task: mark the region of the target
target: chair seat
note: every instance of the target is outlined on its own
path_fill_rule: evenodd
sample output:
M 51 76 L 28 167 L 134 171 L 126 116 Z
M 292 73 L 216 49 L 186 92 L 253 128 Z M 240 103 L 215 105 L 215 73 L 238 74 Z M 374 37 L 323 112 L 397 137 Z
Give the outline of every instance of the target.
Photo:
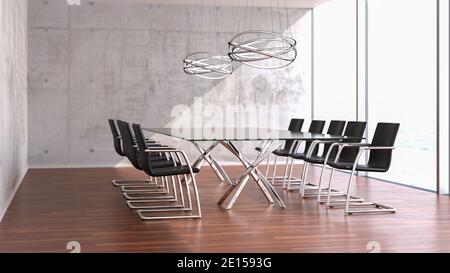
M 150 148 L 152 147 L 156 147 L 156 148 L 160 147 L 163 148 L 168 146 L 166 146 L 161 144 L 157 144 L 153 142 L 154 143 L 151 143 L 147 142 L 146 145 L 146 147 Z
M 170 160 L 164 159 L 166 160 L 156 161 L 152 161 L 152 167 L 159 168 L 170 167 L 174 167 L 174 162 L 171 160 Z
M 294 153 L 296 154 L 292 154 L 289 156 L 295 159 L 304 160 L 306 157 L 307 156 L 303 153 Z
M 308 163 L 315 164 L 324 164 L 325 162 L 325 157 L 321 156 L 313 156 L 311 157 L 305 157 L 303 160 Z M 330 162 L 334 161 L 334 157 L 330 157 L 328 160 L 328 162 Z
M 290 155 L 290 151 L 288 150 L 277 150 L 272 153 L 275 154 L 277 156 L 284 157 L 288 157 Z
M 353 168 L 353 164 L 355 163 L 349 162 L 340 162 L 334 163 L 336 162 L 331 162 L 327 164 L 334 168 L 342 170 L 352 170 Z M 378 172 L 387 172 L 387 170 L 386 168 L 376 167 L 365 165 L 357 165 L 356 171 Z
M 153 170 L 153 176 L 157 177 L 162 176 L 181 175 L 188 174 L 190 173 L 189 168 L 189 166 L 185 165 L 181 165 L 183 166 L 165 167 L 161 168 L 157 168 Z M 199 171 L 199 169 L 197 168 L 193 168 L 193 172 L 196 173 L 200 172 Z
M 156 161 L 161 161 L 166 160 L 168 159 L 164 156 L 155 155 L 151 155 L 150 157 L 149 155 L 149 160 L 153 161 L 151 162 Z

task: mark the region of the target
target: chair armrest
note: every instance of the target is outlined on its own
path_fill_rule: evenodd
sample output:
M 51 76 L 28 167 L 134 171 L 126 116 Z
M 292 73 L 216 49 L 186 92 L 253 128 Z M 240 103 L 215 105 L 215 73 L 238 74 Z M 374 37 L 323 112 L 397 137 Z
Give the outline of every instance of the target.
M 365 151 L 376 150 L 393 150 L 397 148 L 393 147 L 383 147 L 377 146 L 379 147 L 375 146 L 371 146 L 367 147 L 363 147 L 360 149 Z
M 156 146 L 154 147 L 146 147 L 145 153 L 146 152 L 160 152 L 160 150 L 166 150 L 166 152 L 172 151 L 170 152 L 172 152 L 176 150 L 176 148 L 174 148 L 167 146 Z
M 338 146 L 343 147 L 368 147 L 373 146 L 369 143 L 347 143 L 343 142 L 338 144 L 340 145 Z
M 307 152 L 306 156 L 309 157 L 311 157 L 312 153 L 316 147 L 317 145 L 326 144 L 334 144 L 330 147 L 330 151 L 331 150 L 335 147 L 340 144 L 341 141 L 330 141 L 332 140 L 325 141 L 315 140 L 317 141 L 313 141 L 308 151 L 305 152 Z M 335 144 L 337 145 L 334 145 Z
M 291 154 L 296 153 L 297 153 L 300 146 L 302 142 L 304 142 L 307 140 L 295 140 L 293 143 L 289 153 Z
M 163 149 L 154 149 L 146 150 L 146 152 L 150 152 L 167 153 L 171 153 L 180 154 L 183 158 L 188 166 L 192 174 L 193 171 L 192 170 L 191 164 L 185 152 L 181 150 L 178 150 L 174 148 L 165 148 Z
M 353 164 L 352 174 L 354 172 L 355 172 L 357 166 L 360 159 L 362 155 L 365 151 L 376 150 L 393 150 L 396 148 L 394 147 L 389 147 L 371 146 L 367 146 L 365 147 L 361 147 L 359 152 Z
M 334 161 L 335 163 L 339 162 L 340 156 L 342 152 L 345 148 L 352 148 L 350 147 L 356 148 L 354 147 L 358 148 L 359 147 L 360 149 L 366 147 L 370 147 L 371 145 L 372 144 L 364 143 L 334 143 L 330 148 L 330 152 L 336 145 L 338 148 L 338 152 Z M 356 161 L 358 161 L 360 156 L 359 154 L 356 159 Z

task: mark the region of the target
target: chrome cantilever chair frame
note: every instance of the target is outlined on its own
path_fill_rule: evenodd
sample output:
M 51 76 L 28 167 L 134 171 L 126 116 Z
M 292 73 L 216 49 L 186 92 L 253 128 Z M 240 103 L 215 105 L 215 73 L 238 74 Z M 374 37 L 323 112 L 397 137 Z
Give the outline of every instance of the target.
M 169 208 L 180 207 L 185 205 L 184 200 L 184 193 L 181 185 L 181 181 L 179 176 L 177 176 L 179 190 L 177 194 L 177 184 L 175 180 L 174 176 L 170 176 L 172 183 L 168 182 L 168 177 L 161 177 L 161 180 L 166 188 L 162 191 L 158 190 L 151 191 L 146 189 L 142 190 L 130 190 L 127 192 L 123 192 L 124 197 L 128 200 L 127 202 L 128 206 L 132 209 L 146 209 L 155 208 L 158 206 L 154 206 L 134 205 L 135 204 L 148 204 L 158 202 L 177 202 L 180 196 L 182 204 L 178 205 L 165 206 L 163 207 Z M 170 152 L 166 152 L 164 154 L 171 158 L 175 167 L 178 164 L 174 156 L 177 156 L 178 162 L 182 162 L 178 155 Z M 156 149 L 160 149 L 162 148 L 151 147 L 146 148 L 146 153 L 150 152 L 154 154 Z M 164 149 L 173 151 L 174 148 L 163 146 Z M 170 183 L 172 185 L 173 193 L 171 195 L 170 187 Z M 129 194 L 135 194 L 139 196 L 132 196 Z M 155 181 L 159 178 L 155 177 Z M 161 156 L 163 153 L 159 153 Z M 158 208 L 162 208 L 160 205 Z M 124 190 L 124 187 L 121 188 Z
M 300 197 L 304 198 L 317 197 L 321 191 L 327 189 L 321 189 L 320 184 L 321 179 L 319 179 L 319 186 L 311 183 L 307 183 L 307 174 L 309 169 L 309 165 L 315 165 L 320 166 L 319 164 L 315 164 L 304 161 L 302 172 L 301 185 L 300 183 L 299 193 Z M 307 152 L 306 157 L 311 157 L 313 152 L 319 144 L 320 145 L 331 144 L 326 154 L 323 166 L 326 166 L 326 162 L 328 162 L 328 160 L 334 147 L 333 144 L 340 143 L 340 141 L 317 141 L 312 142 L 310 147 Z M 314 190 L 318 192 L 316 193 L 306 194 L 306 190 Z M 322 168 L 321 177 L 323 176 L 324 168 Z M 335 190 L 331 190 L 335 193 L 339 193 Z
M 375 147 L 372 146 L 368 147 L 361 147 L 357 157 L 353 165 L 353 167 L 349 180 L 347 190 L 345 206 L 345 214 L 348 215 L 356 214 L 377 213 L 395 213 L 396 209 L 392 207 L 378 203 L 372 203 L 374 202 L 366 203 L 351 203 L 349 198 L 351 187 L 356 170 L 360 159 L 364 152 L 368 151 L 377 150 L 394 150 L 396 147 Z M 371 205 L 377 209 L 364 209 L 362 210 L 360 209 L 353 210 L 350 208 L 355 207 L 359 208 L 364 207 L 370 207 Z
M 131 200 L 137 200 L 146 199 L 146 197 L 137 196 L 137 197 L 131 195 L 156 194 L 169 194 L 170 190 L 169 183 L 166 178 L 162 177 L 161 180 L 161 184 L 158 184 L 158 178 L 155 178 L 153 183 L 143 183 L 136 185 L 137 184 L 125 185 L 121 186 L 122 193 L 126 199 Z M 170 147 L 159 144 L 161 146 L 152 146 L 146 148 L 149 149 L 159 149 L 163 148 L 168 149 L 175 149 Z M 159 199 L 171 199 L 168 197 L 162 197 Z M 149 177 L 149 181 L 153 181 L 153 177 Z M 133 145 L 134 148 L 138 149 L 138 145 Z M 171 158 L 169 153 L 165 153 L 167 154 L 169 159 Z M 176 163 L 173 157 L 172 158 L 175 165 Z M 173 186 L 174 192 L 176 187 Z M 161 155 L 164 155 L 162 153 L 158 153 Z
M 286 176 L 276 176 L 277 163 L 278 157 L 275 153 L 275 157 L 274 161 L 272 165 L 273 166 L 272 175 L 273 176 L 269 177 L 270 165 L 271 154 L 270 153 L 268 157 L 267 155 L 267 160 L 265 174 L 265 178 L 269 181 L 271 181 L 271 184 L 274 186 L 282 185 L 284 189 L 285 188 L 286 178 Z M 291 120 L 288 131 L 296 131 L 300 132 L 302 127 L 303 127 L 304 120 L 302 119 L 291 119 Z M 291 177 L 291 179 L 297 180 L 299 179 L 295 177 Z M 287 166 L 289 157 L 288 157 L 286 162 L 286 166 Z M 295 141 L 291 144 L 295 146 Z M 262 154 L 259 152 L 258 157 Z
M 303 182 L 303 176 L 299 179 L 292 176 L 293 169 L 295 160 L 291 157 L 294 153 L 298 153 L 302 143 L 305 142 L 306 144 L 304 149 L 304 153 L 307 154 L 309 151 L 308 145 L 309 147 L 313 141 L 298 140 L 293 143 L 286 160 L 285 170 L 283 182 L 283 189 L 290 191 L 295 190 L 290 186 L 294 185 L 298 185 L 301 189 Z M 326 122 L 319 120 L 312 120 L 308 132 L 311 133 L 323 133 L 323 129 Z M 288 166 L 290 161 L 290 167 Z M 315 150 L 310 150 L 313 151 Z
M 371 144 L 363 143 L 335 143 L 330 146 L 329 152 L 323 166 L 319 182 L 319 189 L 320 189 L 318 197 L 318 203 L 326 204 L 327 208 L 332 208 L 338 206 L 342 206 L 342 204 L 346 202 L 347 198 L 345 193 L 341 191 L 333 190 L 331 184 L 332 186 L 332 180 L 334 173 L 336 169 L 331 167 L 331 171 L 327 188 L 326 187 L 327 192 L 326 201 L 322 200 L 322 193 L 321 188 L 324 171 L 328 167 L 329 156 L 332 150 L 336 147 L 338 148 L 338 152 L 333 162 L 338 162 L 340 158 L 342 152 L 344 148 L 349 147 L 359 147 L 368 146 Z M 363 198 L 353 196 L 349 196 L 351 202 L 360 203 L 365 202 Z M 346 197 L 345 199 L 337 199 L 331 200 L 332 197 Z
M 292 176 L 294 165 L 294 163 L 295 159 L 289 156 L 286 161 L 285 172 L 283 183 L 283 189 L 290 191 L 297 189 L 290 186 L 294 185 L 298 185 L 300 189 L 303 182 L 303 172 L 301 178 L 297 178 Z M 289 153 L 291 155 L 298 152 L 298 150 L 303 142 L 307 142 L 304 140 L 297 140 L 292 147 Z M 289 159 L 290 161 L 290 166 L 289 163 Z
M 339 151 L 334 162 L 337 163 L 339 160 L 340 155 L 345 148 L 354 147 L 359 147 L 359 151 L 356 157 L 350 174 L 349 181 L 347 187 L 347 193 L 340 196 L 345 196 L 345 199 L 331 201 L 331 191 L 332 175 L 335 168 L 332 168 L 332 172 L 330 176 L 327 198 L 326 204 L 328 208 L 340 207 L 345 206 L 345 215 L 360 214 L 383 213 L 395 213 L 396 209 L 392 207 L 378 203 L 370 202 L 365 202 L 361 199 L 351 196 L 350 193 L 351 187 L 353 180 L 354 175 L 356 175 L 356 170 L 359 162 L 364 152 L 374 150 L 394 150 L 396 147 L 384 147 L 372 146 L 371 144 L 361 143 L 350 144 L 348 143 L 338 143 Z M 364 208 L 371 207 L 375 207 L 375 209 L 362 209 L 352 210 L 351 207 Z
M 266 160 L 266 163 L 265 176 L 268 181 L 271 181 L 271 184 L 275 186 L 283 186 L 284 190 L 286 186 L 286 176 L 276 176 L 276 172 L 278 165 L 278 157 L 279 156 L 275 155 L 272 165 L 270 161 L 272 154 L 269 154 L 269 155 Z M 286 169 L 289 163 L 289 157 L 288 157 L 285 164 L 285 174 L 287 174 Z M 296 177 L 290 177 L 292 181 L 296 181 L 300 179 Z M 272 166 L 272 176 L 269 176 L 270 166 Z M 261 154 L 259 152 L 258 156 Z
M 330 187 L 330 183 L 326 188 L 322 189 L 322 184 L 324 173 L 327 168 L 327 164 L 329 161 L 330 156 L 333 150 L 343 144 L 344 143 L 336 142 L 329 142 L 332 143 L 325 157 L 324 163 L 322 166 L 321 175 L 320 173 L 319 183 L 317 186 L 317 203 L 323 204 L 327 202 L 326 200 L 322 200 L 322 190 L 327 191 L 327 196 L 337 196 L 337 197 L 341 196 L 345 196 L 345 193 L 341 191 L 335 190 L 331 188 Z M 363 202 L 364 200 L 360 198 L 354 197 L 351 199 L 355 202 Z M 331 176 L 334 172 L 334 169 L 330 168 L 332 169 L 332 173 Z M 315 197 L 313 196 L 311 195 L 311 197 Z M 306 196 L 304 197 L 308 197 L 310 196 Z
M 149 186 L 151 185 L 158 186 L 158 183 L 153 181 L 150 177 L 149 179 L 143 180 L 123 180 L 113 179 L 112 182 L 113 186 L 118 187 L 126 186 L 141 185 L 145 185 Z M 120 143 L 117 143 L 121 148 L 122 144 L 122 138 L 119 134 L 118 130 L 117 129 L 117 121 L 111 119 L 109 124 L 111 128 L 113 135 L 114 139 L 118 141 Z M 119 152 L 122 152 L 116 150 L 119 155 L 124 156 L 123 153 L 121 155 Z M 114 141 L 114 142 L 116 146 L 116 141 Z
M 163 208 L 145 209 L 141 209 L 137 210 L 137 213 L 142 220 L 153 220 L 176 219 L 197 219 L 202 217 L 201 208 L 198 189 L 196 182 L 194 173 L 192 167 L 188 158 L 185 152 L 180 150 L 164 150 L 166 149 L 155 150 L 146 150 L 146 152 L 159 152 L 163 153 L 167 152 L 174 153 L 181 156 L 185 162 L 189 169 L 189 179 L 187 174 L 183 174 L 184 180 L 179 182 L 184 182 L 186 189 L 188 200 L 188 207 L 182 208 Z M 163 212 L 193 212 L 192 199 L 190 195 L 190 184 L 192 184 L 196 201 L 197 209 L 197 214 L 187 215 L 165 216 L 146 216 L 146 213 Z

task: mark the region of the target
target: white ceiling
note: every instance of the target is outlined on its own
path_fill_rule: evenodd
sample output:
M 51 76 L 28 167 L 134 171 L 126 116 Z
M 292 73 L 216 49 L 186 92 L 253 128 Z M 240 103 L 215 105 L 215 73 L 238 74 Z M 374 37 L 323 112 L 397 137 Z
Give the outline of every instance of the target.
M 208 5 L 231 6 L 238 6 L 236 5 L 244 6 L 249 5 L 247 6 L 266 7 L 277 6 L 279 2 L 279 4 L 284 7 L 285 3 L 288 7 L 295 8 L 312 8 L 331 0 L 81 0 L 82 4 L 85 2 L 89 2 L 122 3 L 126 4 L 131 3 L 156 4 L 167 5 Z

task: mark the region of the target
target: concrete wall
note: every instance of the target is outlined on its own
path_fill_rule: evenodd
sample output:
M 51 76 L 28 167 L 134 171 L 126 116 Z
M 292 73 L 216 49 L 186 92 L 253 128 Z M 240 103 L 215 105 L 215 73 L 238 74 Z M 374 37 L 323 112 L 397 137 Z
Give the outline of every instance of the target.
M 27 0 L 4 0 L 0 2 L 0 220 L 1 220 L 14 194 L 27 170 Z
M 309 14 L 307 10 L 296 9 L 289 12 L 294 34 L 299 43 L 299 57 L 294 64 L 285 69 L 264 71 L 242 66 L 228 79 L 217 81 L 202 80 L 185 74 L 182 69 L 182 60 L 189 51 L 220 47 L 221 52 L 225 53 L 228 40 L 237 29 L 233 17 L 236 8 L 226 7 L 219 9 L 213 7 L 149 5 L 145 4 L 105 3 L 83 0 L 81 6 L 68 7 L 62 0 L 31 0 L 30 4 L 29 23 L 30 32 L 29 61 L 29 164 L 34 167 L 63 166 L 102 166 L 117 165 L 125 161 L 114 153 L 107 118 L 121 119 L 140 123 L 147 127 L 164 127 L 177 122 L 181 118 L 171 111 L 179 104 L 191 108 L 195 100 L 202 99 L 204 105 L 236 106 L 261 105 L 283 106 L 280 118 L 280 127 L 286 127 L 290 117 L 310 118 L 310 59 Z M 260 9 L 254 8 L 253 28 L 272 29 L 270 9 Z M 192 159 L 197 153 L 191 144 L 164 138 L 165 142 L 187 150 Z M 222 150 L 216 150 L 216 157 L 225 161 L 234 161 L 233 157 Z M 217 124 L 219 118 L 204 117 L 202 121 Z M 254 154 L 251 145 L 246 145 L 247 154 Z

